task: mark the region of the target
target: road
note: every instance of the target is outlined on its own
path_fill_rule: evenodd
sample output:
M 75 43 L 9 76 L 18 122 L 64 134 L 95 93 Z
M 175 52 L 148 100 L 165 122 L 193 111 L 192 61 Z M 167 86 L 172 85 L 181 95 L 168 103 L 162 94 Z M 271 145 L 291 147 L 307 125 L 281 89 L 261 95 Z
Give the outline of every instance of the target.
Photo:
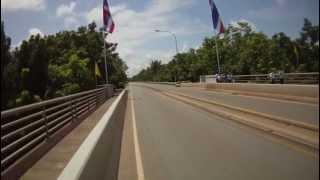
M 222 93 L 211 91 L 202 90 L 198 88 L 182 87 L 176 87 L 171 85 L 149 84 L 149 86 L 159 89 L 167 91 L 171 90 L 172 91 L 183 93 L 195 97 L 222 103 L 225 104 L 252 110 L 264 113 L 282 117 L 287 118 L 293 120 L 319 125 L 319 104 L 297 103 L 283 100 L 279 100 L 264 98 L 255 97 L 239 95 L 233 95 L 229 93 Z
M 302 179 L 306 180 L 319 179 L 319 159 L 300 152 L 284 144 L 266 138 L 255 130 L 236 123 L 232 121 L 224 119 L 191 106 L 169 98 L 159 93 L 147 88 L 130 84 L 129 88 L 131 99 L 133 102 L 134 111 L 133 116 L 135 116 L 138 145 L 142 157 L 136 156 L 137 162 L 141 160 L 144 176 L 146 180 L 209 180 L 218 179 L 231 180 L 236 179 L 251 180 L 271 180 L 287 180 Z M 238 103 L 242 106 L 253 107 L 248 101 L 255 101 L 252 99 L 245 101 L 247 98 L 238 96 L 242 100 L 235 100 L 230 97 L 210 94 L 210 98 L 221 98 L 224 102 L 229 103 L 233 101 L 234 104 Z M 259 110 L 269 112 L 263 107 L 267 104 L 254 106 Z M 287 113 L 289 109 L 283 111 L 282 115 Z M 173 88 L 162 86 L 156 86 L 162 88 Z M 319 116 L 314 114 L 309 117 Z M 295 104 L 292 106 L 299 106 L 299 104 Z M 276 103 L 271 101 L 266 103 Z M 303 111 L 308 111 L 307 108 Z

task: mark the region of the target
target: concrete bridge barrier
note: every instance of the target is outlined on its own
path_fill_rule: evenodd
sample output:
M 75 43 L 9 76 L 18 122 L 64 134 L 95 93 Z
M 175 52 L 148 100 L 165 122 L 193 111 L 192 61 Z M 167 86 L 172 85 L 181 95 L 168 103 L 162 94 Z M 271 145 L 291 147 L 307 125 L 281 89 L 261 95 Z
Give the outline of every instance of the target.
M 203 88 L 204 87 L 204 83 L 181 83 L 181 87 L 194 87 Z
M 60 175 L 58 179 L 61 180 L 93 180 L 98 179 L 102 180 L 104 179 L 113 180 L 117 179 L 118 170 L 120 155 L 122 134 L 127 98 L 127 90 L 123 90 L 114 102 L 106 113 L 91 132 L 79 148 Z

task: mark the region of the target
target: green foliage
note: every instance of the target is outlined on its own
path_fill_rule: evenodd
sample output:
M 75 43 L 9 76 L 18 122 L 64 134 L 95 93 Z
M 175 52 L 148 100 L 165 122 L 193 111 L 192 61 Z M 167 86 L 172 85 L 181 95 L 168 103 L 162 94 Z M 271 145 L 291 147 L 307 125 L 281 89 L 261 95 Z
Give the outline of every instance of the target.
M 23 90 L 18 96 L 18 97 L 15 101 L 15 105 L 18 106 L 26 105 L 31 103 L 40 102 L 41 100 L 40 96 L 36 95 L 34 95 L 32 96 L 28 90 Z
M 15 81 L 16 83 L 18 75 L 17 72 L 17 63 L 16 59 L 13 58 L 10 52 L 11 38 L 7 37 L 4 31 L 4 24 L 5 23 L 1 22 L 1 91 L 2 89 L 1 96 L 1 109 L 3 109 L 10 105 L 12 106 L 14 103 L 14 99 L 17 92 L 17 87 Z
M 227 29 L 223 37 L 215 40 L 217 37 L 205 38 L 200 48 L 196 50 L 190 49 L 188 52 L 176 54 L 168 64 L 161 64 L 161 60 L 156 60 L 151 62 L 150 66 L 142 70 L 130 80 L 137 81 L 190 81 L 194 82 L 199 80 L 199 76 L 218 73 L 218 67 L 216 59 L 217 54 L 215 49 L 217 44 L 219 48 L 220 64 L 223 73 L 242 74 L 252 74 L 267 73 L 280 70 L 287 72 L 319 72 L 319 26 L 313 26 L 309 20 L 305 19 L 300 38 L 292 40 L 282 32 L 275 34 L 270 38 L 261 32 L 254 32 L 247 23 L 241 22 L 234 26 L 230 25 Z
M 50 81 L 50 86 L 51 88 L 47 90 L 47 96 L 52 97 L 62 96 L 78 92 L 81 90 L 85 90 L 90 87 L 93 80 L 90 77 L 90 72 L 87 66 L 88 62 L 89 62 L 88 58 L 82 59 L 76 54 L 68 54 L 71 56 L 66 58 L 68 61 L 64 64 L 60 65 L 50 64 L 48 68 L 48 72 Z
M 79 92 L 81 90 L 79 85 L 75 83 L 66 83 L 64 84 L 63 84 L 61 89 L 56 91 L 56 94 L 54 95 L 58 96 L 62 96 L 75 93 Z
M 2 101 L 2 110 L 39 101 L 43 99 L 49 99 L 95 88 L 96 83 L 95 70 L 95 61 L 104 71 L 104 62 L 103 41 L 102 32 L 96 31 L 96 25 L 94 22 L 85 27 L 80 27 L 75 31 L 63 31 L 56 34 L 43 37 L 39 35 L 32 36 L 28 39 L 23 41 L 20 47 L 10 52 L 10 39 L 4 34 L 3 22 L 1 26 L 1 51 L 2 85 L 2 97 L 6 97 Z M 106 43 L 108 68 L 108 75 L 111 82 L 117 86 L 125 83 L 127 79 L 126 74 L 127 66 L 118 55 L 116 52 L 116 44 Z M 100 84 L 105 83 L 104 77 L 96 79 Z

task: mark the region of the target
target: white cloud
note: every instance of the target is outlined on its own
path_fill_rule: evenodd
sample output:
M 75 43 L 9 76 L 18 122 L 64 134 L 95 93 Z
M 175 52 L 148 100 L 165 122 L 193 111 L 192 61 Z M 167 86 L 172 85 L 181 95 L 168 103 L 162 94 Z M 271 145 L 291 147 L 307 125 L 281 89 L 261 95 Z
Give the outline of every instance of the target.
M 299 12 L 303 14 L 304 14 L 303 6 L 303 2 L 302 5 L 302 6 L 291 7 L 288 0 L 275 0 L 272 2 L 274 2 L 272 6 L 263 8 L 261 9 L 257 9 L 248 11 L 248 15 L 251 17 L 256 18 L 273 21 L 286 20 L 294 18 L 298 16 Z
M 81 13 L 77 13 L 75 10 L 77 3 L 73 1 L 68 4 L 63 4 L 58 7 L 56 11 L 56 16 L 59 17 L 63 18 L 65 28 L 70 29 L 74 28 L 80 25 L 80 22 L 83 18 Z
M 98 6 L 85 13 L 84 16 L 86 18 L 87 22 L 91 22 L 94 21 L 99 25 L 97 26 L 102 26 L 102 7 L 100 6 Z M 118 13 L 124 10 L 126 10 L 127 6 L 124 4 L 121 4 L 117 5 L 110 7 L 111 14 L 114 16 Z
M 184 52 L 187 52 L 190 48 L 189 43 L 185 42 L 184 42 L 182 46 L 182 50 L 180 51 Z
M 287 0 L 275 0 L 276 4 L 279 6 L 283 6 L 287 4 Z
M 101 7 L 95 7 L 85 14 L 85 19 L 86 17 L 87 22 L 91 22 L 94 21 L 100 25 L 101 27 L 102 25 L 102 11 Z
M 11 51 L 15 49 L 15 48 L 19 48 L 22 43 L 22 41 L 20 41 L 17 43 L 12 45 L 10 48 Z
M 239 22 L 246 23 L 250 26 L 253 31 L 258 31 L 258 30 L 254 23 L 246 19 L 241 19 L 236 21 L 232 20 L 231 19 L 230 25 L 232 25 L 234 27 L 240 28 L 239 23 L 238 25 Z
M 70 2 L 70 4 L 68 5 L 63 4 L 58 7 L 56 11 L 56 14 L 58 17 L 69 16 L 74 14 L 74 9 L 76 5 L 76 3 L 74 2 Z
M 27 39 L 29 39 L 32 35 L 36 36 L 38 33 L 42 38 L 44 35 L 44 34 L 40 29 L 36 28 L 30 28 L 28 32 L 29 32 Z M 23 41 L 19 41 L 18 43 L 12 45 L 10 49 L 13 50 L 16 48 L 19 48 L 21 46 L 22 42 Z
M 1 9 L 9 11 L 24 10 L 30 10 L 35 11 L 42 10 L 46 8 L 46 4 L 45 0 L 1 0 Z
M 166 33 L 155 33 L 154 29 L 169 30 L 174 31 L 179 41 L 179 36 L 190 35 L 195 33 L 210 32 L 210 26 L 203 25 L 201 21 L 193 19 L 181 17 L 178 11 L 183 8 L 189 8 L 196 0 L 152 0 L 143 10 L 137 11 L 129 8 L 124 4 L 120 4 L 110 7 L 115 24 L 115 30 L 113 34 L 108 36 L 108 41 L 112 42 L 116 42 L 119 44 L 117 49 L 122 59 L 126 62 L 129 67 L 129 77 L 137 73 L 144 67 L 148 65 L 150 60 L 155 58 L 163 61 L 163 63 L 168 62 L 175 53 L 174 45 L 170 34 Z M 88 23 L 94 21 L 97 23 L 98 27 L 102 27 L 102 8 L 99 6 L 92 9 L 85 14 Z M 168 46 L 172 46 L 172 50 L 157 50 L 149 48 L 147 44 L 158 43 L 156 41 L 164 37 L 168 37 Z
M 42 37 L 44 36 L 43 32 L 39 29 L 37 28 L 32 28 L 30 29 L 29 30 L 29 37 L 32 35 L 37 35 L 38 34 Z
M 75 27 L 79 25 L 79 21 L 76 16 L 68 16 L 70 17 L 65 17 L 64 22 L 65 27 L 67 28 L 71 28 Z

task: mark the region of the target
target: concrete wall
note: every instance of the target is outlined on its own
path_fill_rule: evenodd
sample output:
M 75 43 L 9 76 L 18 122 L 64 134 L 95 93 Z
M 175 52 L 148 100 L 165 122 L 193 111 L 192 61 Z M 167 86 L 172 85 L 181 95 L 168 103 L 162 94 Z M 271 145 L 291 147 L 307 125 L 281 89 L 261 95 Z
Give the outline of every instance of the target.
M 181 83 L 181 87 L 196 87 L 203 88 L 204 87 L 204 83 Z
M 114 86 L 110 84 L 106 85 L 107 89 L 106 87 L 106 92 L 107 98 L 109 98 L 113 96 L 114 94 Z
M 112 180 L 116 180 L 117 178 L 120 155 L 123 124 L 126 106 L 127 98 L 127 90 L 124 90 L 117 98 L 106 113 L 85 140 L 74 155 L 58 178 L 60 180 L 93 180 L 97 179 L 101 180 L 105 179 Z
M 242 91 L 248 92 L 276 94 L 293 96 L 305 97 L 318 98 L 319 96 L 319 85 L 301 85 L 279 84 L 263 84 L 231 83 L 208 83 L 204 85 L 207 90 L 216 90 L 214 89 L 221 90 Z

